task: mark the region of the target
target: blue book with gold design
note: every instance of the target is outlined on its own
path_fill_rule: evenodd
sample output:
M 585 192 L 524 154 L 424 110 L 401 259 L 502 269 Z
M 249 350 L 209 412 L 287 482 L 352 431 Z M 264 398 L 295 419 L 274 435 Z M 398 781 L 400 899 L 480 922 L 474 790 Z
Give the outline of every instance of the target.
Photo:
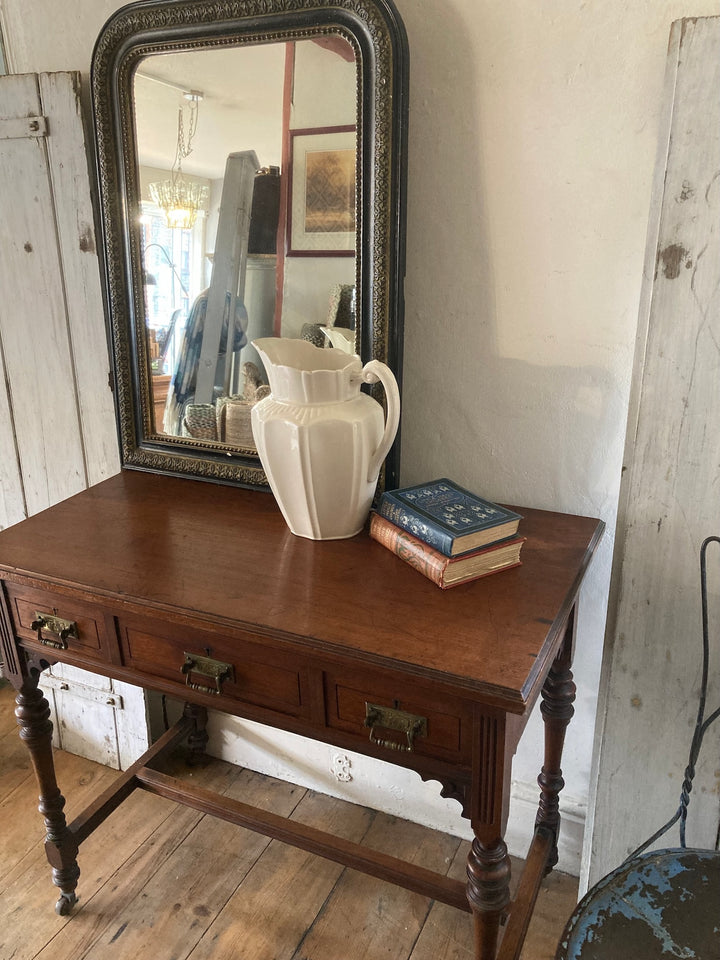
M 444 478 L 427 483 L 383 492 L 377 508 L 378 513 L 447 556 L 456 556 L 516 535 L 522 516 L 513 511 L 475 495 L 448 479 Z

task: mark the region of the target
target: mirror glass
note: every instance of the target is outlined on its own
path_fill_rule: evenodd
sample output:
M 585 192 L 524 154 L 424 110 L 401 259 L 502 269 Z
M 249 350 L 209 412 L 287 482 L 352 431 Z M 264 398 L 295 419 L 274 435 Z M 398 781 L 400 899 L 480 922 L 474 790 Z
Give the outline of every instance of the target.
M 270 15 L 265 28 L 253 2 L 219 4 L 229 13 L 226 20 L 203 4 L 152 1 L 124 7 L 107 23 L 96 45 L 92 76 L 110 320 L 123 465 L 251 485 L 265 484 L 250 427 L 251 406 L 269 392 L 266 373 L 251 341 L 266 336 L 294 337 L 387 363 L 400 381 L 406 64 L 404 35 L 387 0 L 353 0 L 342 13 L 315 0 L 302 0 L 286 12 L 284 0 L 262 0 L 262 12 Z M 385 484 L 398 476 L 398 444 L 386 461 Z
M 150 56 L 141 62 L 133 77 L 133 95 L 140 194 L 141 255 L 144 273 L 145 321 L 155 435 L 190 437 L 255 452 L 249 421 L 251 404 L 268 380 L 252 340 L 269 336 L 296 337 L 355 353 L 356 185 L 356 65 L 353 47 L 340 36 L 312 40 Z M 281 198 L 281 170 L 287 170 L 288 188 Z M 286 216 L 279 232 L 280 206 Z

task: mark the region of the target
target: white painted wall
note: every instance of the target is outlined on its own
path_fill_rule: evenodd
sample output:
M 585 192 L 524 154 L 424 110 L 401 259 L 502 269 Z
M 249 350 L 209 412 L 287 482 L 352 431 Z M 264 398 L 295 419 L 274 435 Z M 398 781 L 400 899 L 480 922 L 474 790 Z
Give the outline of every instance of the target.
M 587 799 L 612 544 L 667 44 L 672 20 L 684 16 L 716 13 L 715 3 L 644 0 L 589 2 L 510 0 L 501 4 L 475 0 L 397 0 L 409 34 L 411 66 L 402 479 L 407 483 L 445 473 L 493 498 L 603 517 L 609 532 L 593 564 L 581 600 L 575 673 L 578 686 L 575 722 L 569 727 L 564 767 L 567 797 L 581 810 Z M 540 738 L 537 715 L 517 754 L 513 773 L 524 791 L 535 775 Z
M 408 30 L 411 62 L 403 451 L 403 483 L 445 473 L 493 498 L 603 517 L 610 531 L 594 563 L 583 594 L 576 671 L 579 687 L 576 722 L 569 729 L 565 773 L 571 807 L 581 812 L 588 793 L 593 727 L 620 470 L 667 39 L 674 18 L 717 13 L 713 0 L 508 0 L 395 0 Z M 2 0 L 10 67 L 19 71 L 78 69 L 87 73 L 96 33 L 120 0 Z M 534 790 L 539 734 L 535 723 L 516 758 L 517 796 Z
M 294 78 L 289 125 L 291 130 L 307 129 L 356 124 L 356 63 L 343 60 L 335 53 L 312 43 L 296 45 Z M 328 317 L 330 292 L 338 284 L 355 284 L 355 257 L 306 257 L 286 256 L 284 264 L 284 288 L 281 332 L 283 336 L 300 337 L 305 323 L 326 324 Z
M 314 128 L 353 124 L 357 121 L 354 106 L 356 100 L 356 70 L 355 63 L 340 58 L 334 51 L 325 49 L 316 43 L 298 43 L 295 48 L 295 65 L 290 116 L 290 129 Z

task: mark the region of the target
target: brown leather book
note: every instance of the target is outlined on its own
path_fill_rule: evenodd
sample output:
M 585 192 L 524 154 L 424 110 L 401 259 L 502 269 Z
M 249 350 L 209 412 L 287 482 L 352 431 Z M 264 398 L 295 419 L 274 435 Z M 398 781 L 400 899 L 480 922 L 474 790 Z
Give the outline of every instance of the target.
M 455 558 L 448 557 L 377 513 L 372 513 L 369 531 L 370 536 L 412 567 L 443 589 L 465 583 L 520 565 L 520 552 L 526 537 L 514 536 Z

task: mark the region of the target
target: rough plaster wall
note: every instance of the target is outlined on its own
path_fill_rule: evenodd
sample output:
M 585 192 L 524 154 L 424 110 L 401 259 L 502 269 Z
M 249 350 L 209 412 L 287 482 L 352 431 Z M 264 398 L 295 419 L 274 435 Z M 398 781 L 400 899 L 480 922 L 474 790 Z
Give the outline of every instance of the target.
M 395 0 L 410 37 L 411 69 L 402 481 L 408 483 L 444 473 L 496 499 L 603 517 L 610 529 L 584 588 L 576 671 L 579 687 L 576 722 L 570 726 L 565 767 L 568 794 L 581 805 L 588 793 L 593 726 L 620 469 L 667 38 L 674 18 L 716 14 L 715 0 L 492 0 Z M 15 71 L 79 69 L 87 74 L 94 38 L 107 16 L 121 4 L 112 0 L 1 0 L 11 64 Z M 515 764 L 515 777 L 529 784 L 537 774 L 539 724 L 533 723 Z
M 408 483 L 445 473 L 493 498 L 602 517 L 609 529 L 583 590 L 575 671 L 578 687 L 575 722 L 569 727 L 564 767 L 567 794 L 584 803 L 589 785 L 593 726 L 627 406 L 666 51 L 671 22 L 682 16 L 717 13 L 712 2 L 507 2 L 499 5 L 475 0 L 397 0 L 409 34 L 411 65 L 402 481 Z M 541 733 L 537 715 L 520 746 L 514 768 L 514 778 L 527 783 L 535 776 Z

